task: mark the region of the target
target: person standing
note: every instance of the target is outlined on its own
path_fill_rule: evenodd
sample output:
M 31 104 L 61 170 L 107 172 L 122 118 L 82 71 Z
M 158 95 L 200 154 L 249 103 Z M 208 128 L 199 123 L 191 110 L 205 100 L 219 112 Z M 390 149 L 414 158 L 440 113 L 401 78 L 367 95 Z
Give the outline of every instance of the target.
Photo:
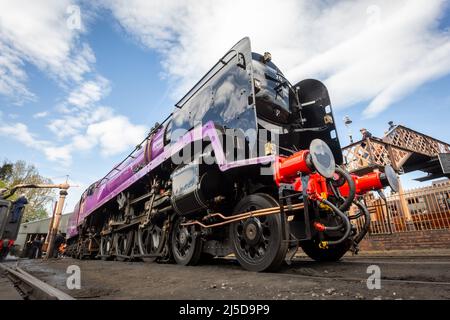
M 388 131 L 389 131 L 393 130 L 396 126 L 393 121 L 389 121 L 388 124 L 389 126 Z
M 39 245 L 38 250 L 37 258 L 38 256 L 38 258 L 42 258 L 42 249 L 45 241 L 45 237 L 43 236 L 41 236 Z
M 65 238 L 62 234 L 59 230 L 55 238 L 54 243 L 52 255 L 53 258 L 57 258 L 58 257 L 59 247 L 65 242 Z
M 32 243 L 30 253 L 30 259 L 34 259 L 38 257 L 39 248 L 41 243 L 41 242 L 38 235 L 36 235 Z
M 22 251 L 22 257 L 25 258 L 29 258 L 30 256 L 30 254 L 32 242 L 31 238 L 27 241 L 26 242 Z
M 360 130 L 360 131 L 362 135 L 362 139 L 364 139 L 364 140 L 368 138 L 371 138 L 372 136 L 372 135 L 367 129 L 363 128 L 361 129 Z

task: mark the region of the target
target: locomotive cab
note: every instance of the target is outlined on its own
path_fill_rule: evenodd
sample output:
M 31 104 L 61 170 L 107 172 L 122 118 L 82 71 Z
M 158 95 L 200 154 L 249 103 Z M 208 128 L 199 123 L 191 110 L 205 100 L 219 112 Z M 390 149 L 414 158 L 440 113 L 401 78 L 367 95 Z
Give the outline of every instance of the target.
M 314 79 L 303 80 L 292 86 L 280 70 L 272 61 L 271 54 L 267 52 L 263 55 L 252 52 L 253 80 L 255 96 L 255 105 L 258 127 L 280 133 L 276 140 L 281 148 L 280 153 L 287 149 L 307 149 L 311 141 L 315 139 L 323 140 L 329 145 L 338 164 L 342 164 L 341 147 L 337 135 L 328 91 L 323 83 Z
M 281 72 L 273 62 L 271 62 L 270 54 L 266 53 L 263 55 L 256 53 L 252 53 L 252 58 L 254 79 L 255 101 L 257 116 L 267 121 L 280 125 L 280 124 L 285 125 L 289 122 L 291 112 L 289 102 L 289 90 L 284 77 Z

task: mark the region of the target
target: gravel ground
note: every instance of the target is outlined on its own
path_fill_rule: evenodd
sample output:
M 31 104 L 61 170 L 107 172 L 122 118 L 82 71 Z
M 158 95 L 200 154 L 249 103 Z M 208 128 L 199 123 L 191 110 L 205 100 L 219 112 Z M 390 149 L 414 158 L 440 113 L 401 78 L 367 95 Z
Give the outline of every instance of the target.
M 19 294 L 14 288 L 10 280 L 5 277 L 2 275 L 0 275 L 0 300 L 22 300 L 21 296 Z
M 367 299 L 371 300 L 398 299 L 450 299 L 450 256 L 405 256 L 401 257 L 379 256 L 371 256 L 353 257 L 349 256 L 337 263 L 317 263 L 303 257 L 297 257 L 291 266 L 286 266 L 277 273 L 256 273 L 245 271 L 232 259 L 216 259 L 211 264 L 192 267 L 179 266 L 174 264 L 160 264 L 148 262 L 128 262 L 89 260 L 76 260 L 68 258 L 47 261 L 35 260 L 19 260 L 18 265 L 40 279 L 64 291 L 78 299 L 271 299 Z M 66 286 L 67 268 L 71 265 L 78 265 L 81 271 L 81 289 L 68 290 Z M 369 275 L 366 268 L 371 265 L 379 266 L 381 273 L 381 288 L 368 290 L 366 279 Z M 5 299 L 7 284 L 0 280 L 0 298 Z

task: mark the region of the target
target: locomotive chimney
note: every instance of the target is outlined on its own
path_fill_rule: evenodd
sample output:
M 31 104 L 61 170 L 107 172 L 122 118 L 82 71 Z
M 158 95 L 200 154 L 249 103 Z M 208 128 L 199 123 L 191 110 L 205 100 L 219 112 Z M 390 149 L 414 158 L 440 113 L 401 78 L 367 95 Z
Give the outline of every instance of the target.
M 262 58 L 262 63 L 266 64 L 271 61 L 272 57 L 270 53 L 269 52 L 265 52 Z

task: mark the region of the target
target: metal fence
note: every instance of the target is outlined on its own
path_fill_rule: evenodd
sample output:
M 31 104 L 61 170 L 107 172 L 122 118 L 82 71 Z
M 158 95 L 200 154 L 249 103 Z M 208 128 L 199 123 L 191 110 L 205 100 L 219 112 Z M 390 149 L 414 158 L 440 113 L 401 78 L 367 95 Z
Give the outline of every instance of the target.
M 372 194 L 366 197 L 365 201 L 371 215 L 371 224 L 369 234 L 386 234 L 422 230 L 427 230 L 450 229 L 450 184 L 446 184 L 439 186 L 435 186 L 411 190 L 407 191 L 402 194 L 393 194 L 387 197 L 386 201 Z M 363 221 L 357 221 L 357 228 L 361 227 Z

